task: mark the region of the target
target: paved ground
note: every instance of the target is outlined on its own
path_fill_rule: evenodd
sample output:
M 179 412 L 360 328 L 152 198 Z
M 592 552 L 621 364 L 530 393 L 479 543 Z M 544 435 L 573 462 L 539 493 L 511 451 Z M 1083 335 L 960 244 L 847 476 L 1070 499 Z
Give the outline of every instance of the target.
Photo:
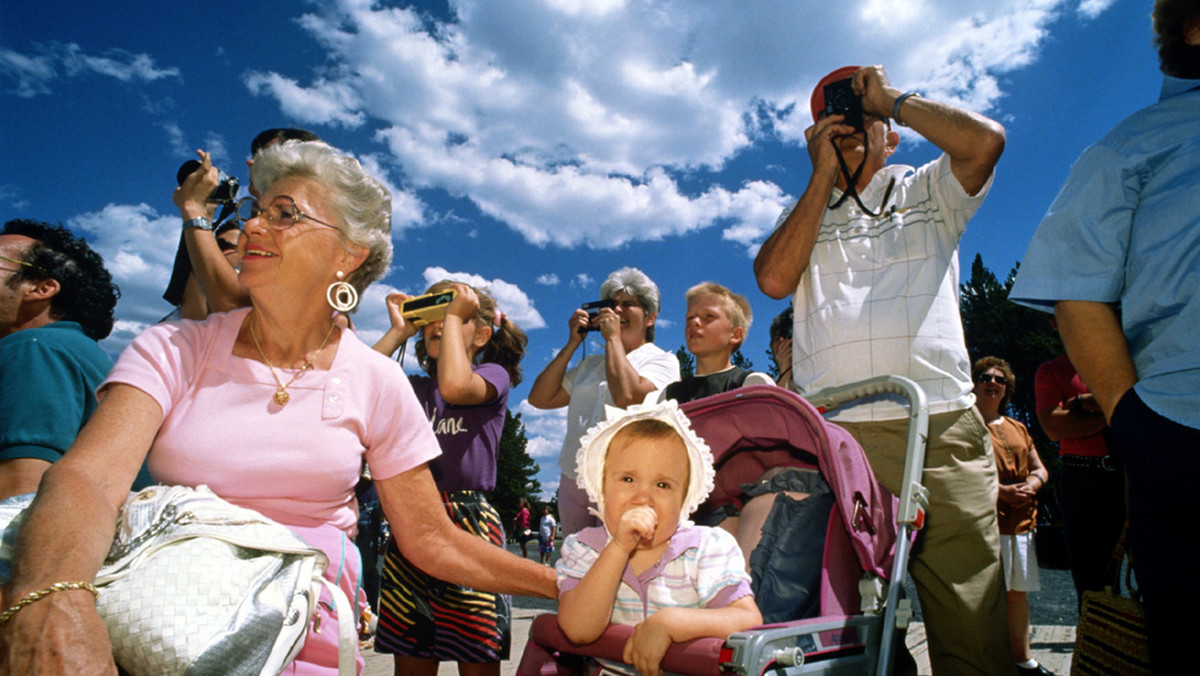
M 1066 676 L 1069 672 L 1078 615 L 1073 585 L 1068 571 L 1041 569 L 1042 591 L 1030 594 L 1033 650 L 1036 658 L 1055 674 Z M 553 611 L 556 605 L 555 601 L 516 596 L 514 603 L 512 659 L 502 664 L 502 675 L 509 676 L 514 674 L 528 636 L 528 630 L 533 618 L 544 612 Z M 917 608 L 917 620 L 909 628 L 907 643 L 918 664 L 919 676 L 931 675 L 926 648 L 924 627 Z M 367 652 L 364 676 L 390 676 L 394 671 L 391 656 Z M 451 676 L 458 673 L 454 665 L 442 664 L 438 676 Z M 910 598 L 915 598 L 915 592 L 908 584 Z M 510 550 L 519 554 L 519 547 L 509 546 Z

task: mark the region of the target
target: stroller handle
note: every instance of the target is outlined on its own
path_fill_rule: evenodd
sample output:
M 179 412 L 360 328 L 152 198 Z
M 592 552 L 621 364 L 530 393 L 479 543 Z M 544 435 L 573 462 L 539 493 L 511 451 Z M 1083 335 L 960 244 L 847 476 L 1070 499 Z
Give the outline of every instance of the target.
M 929 416 L 926 394 L 916 382 L 904 376 L 888 375 L 871 378 L 841 386 L 827 388 L 803 396 L 823 413 L 833 410 L 842 405 L 868 397 L 888 393 L 901 395 L 907 400 L 909 407 L 909 421 L 906 457 L 897 516 L 897 525 L 908 525 L 913 530 L 918 530 L 923 526 L 924 512 L 928 505 L 928 493 L 921 482 L 928 431 Z
M 879 394 L 892 393 L 904 396 L 910 407 L 906 457 L 897 514 L 896 547 L 892 573 L 883 620 L 883 637 L 881 642 L 876 674 L 882 676 L 889 675 L 893 659 L 892 630 L 906 630 L 911 614 L 905 599 L 905 608 L 901 609 L 900 590 L 907 564 L 912 534 L 923 526 L 925 510 L 929 501 L 927 489 L 921 484 L 929 425 L 928 407 L 925 393 L 917 383 L 903 376 L 890 375 L 872 378 L 843 386 L 826 388 L 805 397 L 823 413 L 843 404 Z

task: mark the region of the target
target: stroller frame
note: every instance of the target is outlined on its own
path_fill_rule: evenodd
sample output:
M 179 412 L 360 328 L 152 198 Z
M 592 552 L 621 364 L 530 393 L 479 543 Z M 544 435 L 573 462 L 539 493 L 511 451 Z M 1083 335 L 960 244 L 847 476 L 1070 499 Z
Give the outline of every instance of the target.
M 672 673 L 762 675 L 769 670 L 778 674 L 890 674 L 895 632 L 906 630 L 912 615 L 910 602 L 900 598 L 914 533 L 922 527 L 929 496 L 921 482 L 928 429 L 928 410 L 925 394 L 915 382 L 900 376 L 882 376 L 840 387 L 819 391 L 804 398 L 821 414 L 857 400 L 882 394 L 898 394 L 906 399 L 910 410 L 906 458 L 899 503 L 894 508 L 896 527 L 890 571 L 883 560 L 867 566 L 859 552 L 854 552 L 864 570 L 876 569 L 880 577 L 888 570 L 891 581 L 884 602 L 883 581 L 869 574 L 857 584 L 862 601 L 862 615 L 836 614 L 759 627 L 731 635 L 727 640 L 703 639 L 671 646 L 662 662 L 663 670 Z M 611 624 L 598 641 L 587 646 L 572 644 L 558 631 L 556 615 L 548 614 L 536 617 L 518 674 L 570 673 L 535 665 L 536 659 L 557 653 L 621 659 L 621 648 L 634 628 Z M 737 391 L 767 390 L 773 386 L 756 386 Z M 847 539 L 842 546 L 848 549 L 852 544 Z

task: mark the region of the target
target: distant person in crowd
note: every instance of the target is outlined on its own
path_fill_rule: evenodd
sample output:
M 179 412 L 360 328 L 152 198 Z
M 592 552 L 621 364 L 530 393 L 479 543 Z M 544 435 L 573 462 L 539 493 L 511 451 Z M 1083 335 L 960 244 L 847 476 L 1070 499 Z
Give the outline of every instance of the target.
M 99 403 L 95 392 L 113 364 L 97 343 L 111 332 L 119 292 L 101 258 L 85 242 L 62 227 L 29 220 L 11 220 L 0 231 L 0 461 L 0 499 L 35 492 L 45 471 L 64 454 Z
M 1179 583 L 1180 563 L 1200 560 L 1200 520 L 1195 519 L 1192 500 L 1200 470 L 1200 258 L 1200 206 L 1195 199 L 1200 187 L 1200 6 L 1196 0 L 1157 0 L 1152 18 L 1164 80 L 1159 101 L 1127 118 L 1081 155 L 1032 239 L 1009 297 L 1016 302 L 1055 312 L 1067 354 L 1110 425 L 1115 450 L 1128 478 L 1130 541 L 1133 565 L 1145 605 L 1154 673 L 1188 673 L 1194 668 L 1193 640 L 1200 631 L 1200 586 Z
M 427 419 L 431 422 L 443 454 L 428 463 L 446 512 L 460 529 L 497 547 L 506 545 L 500 516 L 484 495 L 496 488 L 497 465 L 510 388 L 523 380 L 520 365 L 528 341 L 523 331 L 497 308 L 496 300 L 486 291 L 458 281 L 444 280 L 430 286 L 425 294 L 454 291 L 443 318 L 419 325 L 403 316 L 402 305 L 410 296 L 397 292 L 386 297 L 391 326 L 374 348 L 389 356 L 417 334 L 416 358 L 428 375 L 409 378 Z M 456 662 L 462 676 L 499 675 L 501 661 L 508 659 L 511 645 L 511 609 L 508 597 L 444 582 L 434 569 L 422 569 L 396 544 L 406 536 L 397 528 L 388 547 L 382 578 L 380 617 L 375 645 L 377 652 L 394 654 L 396 674 L 435 676 L 442 661 Z M 469 615 L 471 622 L 458 621 Z
M 527 544 L 534 536 L 532 529 L 532 516 L 529 501 L 525 498 L 519 498 L 519 510 L 514 519 L 514 534 L 515 538 L 520 544 L 523 558 L 527 556 Z
M 539 546 L 540 562 L 546 565 L 550 565 L 555 543 L 558 533 L 558 527 L 550 506 L 546 505 L 543 509 L 543 515 L 540 520 L 538 537 L 539 541 Z
M 588 512 L 589 502 L 586 493 L 576 484 L 575 459 L 581 437 L 591 426 L 603 419 L 605 405 L 623 408 L 643 401 L 648 395 L 679 379 L 680 369 L 676 356 L 654 345 L 654 327 L 660 308 L 660 294 L 657 286 L 646 274 L 636 268 L 626 267 L 612 272 L 600 288 L 601 299 L 614 301 L 614 308 L 602 308 L 593 316 L 583 309 L 576 310 L 569 319 L 567 342 L 536 378 L 528 395 L 528 403 L 538 409 L 553 409 L 567 406 L 567 430 L 559 460 L 562 476 L 558 490 L 558 508 L 562 534 L 567 535 L 599 522 Z M 599 330 L 604 346 L 604 353 L 586 356 L 574 367 L 567 369 L 574 355 L 591 330 Z
M 697 436 L 674 400 L 658 404 L 634 406 L 591 429 L 583 440 L 577 467 L 583 485 L 603 516 L 603 524 L 566 537 L 557 569 L 559 584 L 558 622 L 565 635 L 578 644 L 594 642 L 611 623 L 636 626 L 633 635 L 624 646 L 623 659 L 644 674 L 658 674 L 662 657 L 671 644 L 706 637 L 727 638 L 730 634 L 762 623 L 734 536 L 721 529 L 694 525 L 687 519 L 713 489 L 713 455 L 705 442 Z
M 55 584 L 92 581 L 111 546 L 118 512 L 142 461 L 147 458 L 155 480 L 168 485 L 207 485 L 220 497 L 280 522 L 329 558 L 325 578 L 356 598 L 361 564 L 351 540 L 356 524 L 355 488 L 366 461 L 400 551 L 415 565 L 453 583 L 489 592 L 554 597 L 554 573 L 459 529 L 449 518 L 428 464 L 442 453 L 425 413 L 401 367 L 334 323 L 333 312 L 351 312 L 367 287 L 385 274 L 392 253 L 389 191 L 352 158 L 323 143 L 291 141 L 261 150 L 251 171 L 262 194 L 243 227 L 241 282 L 250 293 L 251 306 L 193 322 L 165 322 L 148 328 L 127 347 L 102 386 L 100 404 L 63 458 L 47 470 L 16 544 L 6 598 L 22 607 L 0 627 L 6 673 L 75 674 L 116 673 L 108 634 L 89 590 Z M 319 603 L 303 646 L 288 673 L 329 675 L 338 665 L 337 609 Z
M 1111 582 L 1106 573 L 1126 519 L 1124 472 L 1120 471 L 1106 441 L 1107 421 L 1096 400 L 1076 371 L 1066 353 L 1040 365 L 1035 376 L 1036 412 L 1039 424 L 1048 437 L 1059 444 L 1058 456 L 1062 466 L 1057 493 L 1064 528 L 1069 562 L 1079 605 L 1084 591 L 1100 591 Z
M 744 342 L 752 322 L 752 310 L 747 299 L 723 286 L 712 282 L 705 282 L 689 288 L 685 295 L 687 310 L 685 325 L 685 337 L 687 348 L 695 360 L 695 374 L 668 385 L 661 397 L 684 403 L 748 385 L 773 383 L 766 374 L 747 371 L 732 364 L 731 356 Z
M 1016 389 L 1015 375 L 1006 360 L 988 356 L 976 361 L 972 370 L 975 383 L 976 406 L 988 426 L 997 467 L 999 484 L 999 498 L 997 504 L 1002 561 L 1007 592 L 1009 634 L 1018 671 L 1022 676 L 1038 676 L 1052 673 L 1034 659 L 1030 642 L 1030 614 L 1027 593 L 1041 590 L 1034 539 L 1037 509 L 1037 494 L 1049 479 L 1048 471 L 1041 461 L 1026 426 L 1013 418 L 1003 415 Z
M 227 218 L 214 226 L 217 204 L 208 200 L 218 169 L 213 166 L 209 153 L 197 150 L 201 165 L 174 191 L 173 200 L 179 209 L 183 222 L 182 245 L 187 256 L 177 260 L 171 286 L 164 295 L 169 302 L 179 305 L 179 316 L 183 319 L 202 319 L 212 312 L 221 312 L 247 306 L 250 297 L 237 278 L 238 259 L 236 253 L 240 231 L 237 227 L 249 214 L 241 214 L 241 219 Z M 255 156 L 263 149 L 284 141 L 320 141 L 315 134 L 302 129 L 276 128 L 260 132 L 252 141 L 247 167 L 252 170 Z M 251 174 L 249 190 L 252 197 L 259 196 Z M 186 270 L 187 274 L 185 285 L 178 289 L 177 280 Z M 227 216 L 231 206 L 221 211 Z
M 927 525 L 920 533 L 911 568 L 928 634 L 930 659 L 934 674 L 1001 674 L 1013 671 L 1008 641 L 995 516 L 995 469 L 985 425 L 974 407 L 973 386 L 958 306 L 958 243 L 967 223 L 985 198 L 1006 139 L 1002 126 L 982 115 L 891 86 L 882 66 L 847 66 L 825 76 L 814 89 L 810 103 L 815 124 L 805 131 L 813 172 L 800 200 L 785 210 L 754 260 L 757 284 L 772 299 L 793 295 L 794 319 L 792 381 L 801 394 L 892 373 L 913 379 L 928 395 L 930 423 L 924 480 L 930 494 Z M 868 404 L 839 408 L 831 418 L 852 433 L 864 448 L 877 477 L 892 493 L 900 493 L 909 412 L 898 398 L 883 396 Z M 944 152 L 936 160 L 918 168 L 887 163 L 900 141 L 893 125 L 907 127 Z
M 775 383 L 781 387 L 794 390 L 798 389 L 792 381 L 792 346 L 793 324 L 793 309 L 790 305 L 772 320 L 769 330 L 771 352 L 779 371 Z

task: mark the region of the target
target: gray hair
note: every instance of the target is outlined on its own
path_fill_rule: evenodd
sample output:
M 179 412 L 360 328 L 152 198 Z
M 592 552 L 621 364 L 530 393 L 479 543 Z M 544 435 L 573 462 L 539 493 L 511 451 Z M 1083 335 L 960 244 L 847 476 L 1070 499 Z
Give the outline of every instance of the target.
M 358 161 L 323 142 L 286 141 L 262 149 L 256 156 L 251 171 L 254 184 L 264 192 L 279 180 L 290 177 L 310 178 L 324 187 L 331 208 L 343 227 L 343 236 L 351 243 L 368 249 L 369 253 L 362 265 L 345 279 L 361 293 L 385 274 L 392 258 L 391 225 L 391 198 L 389 190 L 362 168 Z
M 625 267 L 611 273 L 601 287 L 601 299 L 609 299 L 620 292 L 624 292 L 636 298 L 647 315 L 657 315 L 660 310 L 660 294 L 657 285 L 641 270 L 631 267 Z M 650 325 L 646 331 L 646 341 L 653 342 L 654 337 L 654 326 Z

